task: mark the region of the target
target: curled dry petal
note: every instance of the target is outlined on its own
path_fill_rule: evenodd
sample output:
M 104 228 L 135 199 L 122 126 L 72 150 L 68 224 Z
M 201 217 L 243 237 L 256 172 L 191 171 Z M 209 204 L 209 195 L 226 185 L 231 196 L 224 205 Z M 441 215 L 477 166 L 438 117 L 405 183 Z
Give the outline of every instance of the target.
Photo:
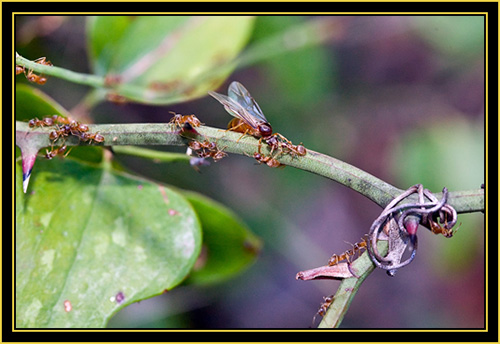
M 299 272 L 297 273 L 296 278 L 298 280 L 329 279 L 343 279 L 348 278 L 355 277 L 350 270 L 347 262 L 343 262 L 336 265 L 330 266 L 323 266 L 316 268 Z

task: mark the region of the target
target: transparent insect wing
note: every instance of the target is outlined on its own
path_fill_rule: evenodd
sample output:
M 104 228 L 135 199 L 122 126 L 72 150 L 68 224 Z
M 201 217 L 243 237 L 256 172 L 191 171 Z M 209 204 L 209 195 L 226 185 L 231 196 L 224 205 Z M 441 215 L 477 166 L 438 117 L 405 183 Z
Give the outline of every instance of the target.
M 238 103 L 246 110 L 252 115 L 258 118 L 259 120 L 267 123 L 267 120 L 264 115 L 262 111 L 257 103 L 246 88 L 240 83 L 235 81 L 230 84 L 228 90 L 228 94 L 229 98 L 230 98 Z
M 259 118 L 254 116 L 249 112 L 241 105 L 233 99 L 227 96 L 214 92 L 209 91 L 209 94 L 221 103 L 224 107 L 227 112 L 233 116 L 242 120 L 255 129 L 257 129 L 261 121 Z

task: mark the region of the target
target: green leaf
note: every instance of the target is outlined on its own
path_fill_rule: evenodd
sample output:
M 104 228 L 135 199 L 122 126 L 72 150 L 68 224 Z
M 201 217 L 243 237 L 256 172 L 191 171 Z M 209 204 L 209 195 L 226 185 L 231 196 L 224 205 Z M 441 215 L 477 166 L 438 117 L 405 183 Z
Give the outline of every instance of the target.
M 122 72 L 142 58 L 150 54 L 161 45 L 163 40 L 167 39 L 174 33 L 177 28 L 185 23 L 190 18 L 186 16 L 140 16 L 133 19 L 129 18 L 128 24 L 124 29 L 120 37 L 115 38 L 111 37 L 107 38 L 106 32 L 111 29 L 114 30 L 116 21 L 107 20 L 108 24 L 97 34 L 103 35 L 107 42 L 106 45 L 111 44 L 113 50 L 110 54 L 111 58 L 110 71 L 116 73 Z M 102 54 L 99 59 L 103 58 Z
M 16 101 L 15 106 L 16 116 L 16 120 L 28 120 L 36 117 L 41 119 L 45 116 L 51 116 L 55 114 L 60 115 L 65 117 L 69 117 L 69 112 L 66 110 L 57 102 L 42 91 L 36 88 L 34 88 L 28 85 L 20 84 L 16 84 L 16 95 L 15 99 Z
M 194 192 L 183 192 L 183 194 L 195 209 L 202 224 L 203 232 L 203 245 L 202 252 L 198 261 L 186 282 L 196 284 L 212 284 L 221 282 L 233 277 L 254 262 L 262 246 L 261 242 L 231 210 L 220 204 L 206 197 Z
M 20 163 L 16 165 L 16 326 L 22 328 L 42 327 L 104 327 L 111 316 L 126 305 L 157 295 L 176 286 L 186 277 L 198 257 L 201 246 L 201 230 L 199 222 L 190 204 L 181 196 L 167 187 L 68 159 L 40 160 L 32 177 L 30 192 L 26 195 L 22 193 L 22 181 Z
M 96 74 L 104 76 L 109 69 L 112 61 L 111 60 L 116 50 L 120 45 L 120 40 L 126 31 L 132 21 L 132 17 L 124 16 L 90 16 L 87 21 L 87 35 L 88 51 L 90 60 L 93 64 L 93 68 Z
M 87 32 L 94 65 L 98 73 L 119 76 L 119 81 L 114 88 L 115 92 L 133 101 L 156 104 L 166 104 L 184 101 L 206 95 L 207 91 L 212 90 L 222 83 L 235 67 L 230 63 L 244 47 L 252 30 L 254 18 L 243 16 L 195 16 L 191 17 L 179 16 L 137 16 L 125 23 L 125 19 L 96 18 L 90 21 Z M 119 27 L 120 34 L 108 35 L 107 32 L 113 31 L 115 25 Z

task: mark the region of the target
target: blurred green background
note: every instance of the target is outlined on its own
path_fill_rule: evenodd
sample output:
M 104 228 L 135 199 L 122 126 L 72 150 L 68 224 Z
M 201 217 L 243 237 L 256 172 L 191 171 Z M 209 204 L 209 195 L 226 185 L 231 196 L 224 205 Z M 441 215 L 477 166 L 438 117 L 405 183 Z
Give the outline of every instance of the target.
M 321 21 L 328 32 L 324 42 L 301 48 L 301 41 L 283 39 L 286 49 L 259 62 L 239 69 L 230 76 L 218 91 L 224 94 L 230 81 L 238 80 L 251 92 L 275 130 L 296 143 L 352 164 L 402 189 L 420 183 L 435 193 L 445 186 L 451 191 L 477 189 L 484 181 L 484 112 L 484 18 L 480 16 L 333 16 L 329 17 L 265 16 L 257 18 L 248 48 L 274 35 L 307 21 Z M 254 265 L 236 278 L 214 286 L 181 286 L 163 295 L 129 306 L 114 317 L 108 327 L 190 328 L 309 328 L 323 296 L 334 294 L 339 281 L 296 281 L 295 274 L 299 271 L 323 265 L 333 253 L 342 253 L 365 234 L 382 209 L 355 192 L 324 178 L 291 168 L 273 169 L 257 165 L 248 157 L 232 155 L 197 174 L 191 167 L 179 164 L 159 164 L 139 158 L 117 155 L 116 159 L 128 169 L 142 176 L 185 189 L 200 192 L 229 207 L 241 217 L 264 242 L 260 257 Z M 391 279 L 382 270 L 376 271 L 364 282 L 342 323 L 342 328 L 480 328 L 485 326 L 484 243 L 484 222 L 482 214 L 459 215 L 460 230 L 450 239 L 435 235 L 423 228 L 419 228 L 419 250 L 414 262 Z M 30 60 L 45 55 L 54 65 L 84 73 L 91 73 L 86 44 L 85 17 L 52 17 L 16 16 L 16 51 Z M 207 125 L 224 128 L 231 118 L 215 100 L 207 96 L 192 101 L 166 106 L 101 103 L 84 116 L 96 123 L 168 122 L 171 111 L 198 116 Z M 78 118 L 87 87 L 51 77 L 42 90 L 58 101 Z M 167 147 L 161 149 L 182 152 L 185 148 Z M 16 83 L 25 83 L 24 78 L 17 78 Z

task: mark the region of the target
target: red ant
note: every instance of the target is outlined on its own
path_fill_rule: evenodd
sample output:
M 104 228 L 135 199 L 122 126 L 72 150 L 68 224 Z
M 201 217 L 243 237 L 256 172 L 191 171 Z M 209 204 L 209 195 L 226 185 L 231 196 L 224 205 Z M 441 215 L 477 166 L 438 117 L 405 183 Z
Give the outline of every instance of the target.
M 105 137 L 97 133 L 81 133 L 79 136 L 80 140 L 85 142 L 87 141 L 91 141 L 88 143 L 91 143 L 93 141 L 99 143 L 101 143 L 105 141 Z
M 297 145 L 293 145 L 293 144 L 287 142 L 283 142 L 282 144 L 283 148 L 284 146 L 292 156 L 292 157 L 299 156 L 305 156 L 307 153 L 307 151 L 305 147 L 301 144 Z
M 253 158 L 254 158 L 260 163 L 258 164 L 263 164 L 263 163 L 272 168 L 277 168 L 279 167 L 284 169 L 285 165 L 281 163 L 271 156 L 266 156 L 261 153 L 261 147 L 259 144 L 258 148 L 258 152 L 253 153 Z
M 26 70 L 25 66 L 16 65 L 16 75 L 20 74 L 24 72 L 26 77 L 28 81 L 36 83 L 40 85 L 44 85 L 47 81 L 47 78 L 42 75 L 38 75 L 34 73 L 32 69 Z M 44 57 L 35 60 L 36 63 L 39 64 L 47 66 L 53 66 L 53 64 Z
M 82 124 L 78 122 L 74 121 L 72 121 L 69 125 L 70 130 L 72 134 L 73 135 L 77 136 L 88 131 L 89 129 L 87 125 L 86 124 Z
M 265 156 L 260 153 L 256 152 L 253 156 L 259 163 L 260 164 L 262 164 L 263 163 L 272 168 L 277 168 L 279 167 L 284 168 L 285 166 L 271 156 Z
M 227 156 L 227 153 L 221 150 L 219 150 L 217 149 L 214 153 L 213 151 L 211 156 L 214 161 L 215 162 L 216 162 L 222 159 Z
M 55 123 L 53 123 L 53 119 L 50 117 L 46 117 L 41 120 L 40 120 L 37 118 L 31 119 L 28 123 L 28 124 L 30 128 L 37 127 L 51 126 Z
M 366 238 L 363 238 L 361 242 L 357 243 L 354 244 L 352 249 L 346 251 L 340 255 L 333 254 L 331 258 L 329 260 L 327 265 L 331 266 L 335 265 L 344 260 L 347 260 L 348 263 L 350 263 L 350 258 L 354 256 L 357 252 L 359 254 L 360 251 L 367 248 L 366 247 L 367 245 Z
M 193 127 L 197 127 L 203 124 L 194 114 L 190 115 L 183 115 L 170 111 L 174 116 L 172 118 L 169 123 L 171 123 L 179 127 L 183 127 L 184 123 L 188 123 Z
M 56 123 L 62 124 L 69 125 L 69 130 L 70 130 L 72 134 L 77 136 L 81 133 L 83 132 L 87 132 L 89 129 L 87 125 L 85 124 L 81 124 L 81 123 L 71 119 L 56 115 L 53 115 L 52 118 L 53 122 Z
M 35 60 L 36 63 L 41 64 L 47 66 L 53 66 L 53 65 L 50 61 L 46 60 L 46 57 L 41 57 Z
M 73 120 L 58 115 L 54 115 L 53 114 L 52 119 L 54 123 L 63 124 L 70 124 Z
M 40 76 L 34 73 L 33 74 L 33 70 L 28 70 L 28 72 L 25 71 L 25 75 L 28 81 L 36 83 L 40 85 L 44 85 L 46 83 L 47 79 L 46 77 L 40 75 Z
M 215 149 L 216 149 L 216 143 L 206 140 L 202 142 L 198 141 L 193 141 L 189 142 L 188 146 L 192 149 L 196 151 L 204 149 L 205 150 L 211 151 Z
M 320 306 L 320 307 L 315 315 L 314 314 L 313 321 L 313 326 L 317 316 L 319 315 L 323 317 L 333 301 L 334 301 L 334 295 L 330 295 L 330 296 L 323 297 L 323 301 Z
M 51 148 L 51 151 L 48 151 L 46 148 L 46 152 L 45 157 L 50 160 L 51 159 L 55 157 L 57 155 L 61 155 L 64 157 L 65 157 L 69 154 L 70 150 L 67 151 L 66 154 L 64 154 L 67 148 L 67 146 L 66 145 L 62 145 L 61 147 L 55 149 Z
M 460 224 L 456 229 L 450 228 L 448 228 L 448 220 L 447 222 L 448 213 L 445 212 L 444 215 L 444 226 L 443 226 L 439 223 L 438 222 L 433 220 L 431 216 L 428 220 L 430 224 L 430 228 L 433 233 L 436 234 L 441 234 L 447 238 L 449 238 L 453 236 L 456 231 L 460 228 Z

